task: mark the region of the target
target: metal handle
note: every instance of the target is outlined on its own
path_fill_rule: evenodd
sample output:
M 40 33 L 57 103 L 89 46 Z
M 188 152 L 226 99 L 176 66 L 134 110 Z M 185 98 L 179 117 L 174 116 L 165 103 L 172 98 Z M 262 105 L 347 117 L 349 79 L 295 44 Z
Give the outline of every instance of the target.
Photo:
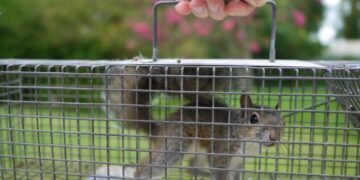
M 157 61 L 158 57 L 158 35 L 157 30 L 158 20 L 157 15 L 158 17 L 158 8 L 163 5 L 174 5 L 178 3 L 178 1 L 176 0 L 163 0 L 165 1 L 160 1 L 154 4 L 153 9 L 153 15 L 154 13 L 153 20 L 153 57 L 152 55 L 153 61 Z M 276 25 L 277 19 L 277 6 L 275 1 L 273 0 L 267 0 L 267 4 L 271 5 L 272 9 L 272 19 L 271 38 L 270 47 L 269 58 L 270 62 L 275 62 L 276 56 L 276 48 L 275 50 L 276 42 L 276 33 L 277 23 Z

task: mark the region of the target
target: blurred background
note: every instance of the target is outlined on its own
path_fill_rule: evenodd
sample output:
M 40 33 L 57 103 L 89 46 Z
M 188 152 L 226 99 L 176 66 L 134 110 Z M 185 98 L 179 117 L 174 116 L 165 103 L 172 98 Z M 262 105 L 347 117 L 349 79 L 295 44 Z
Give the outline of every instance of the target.
M 152 5 L 155 0 L 22 0 L 0 0 L 0 58 L 74 59 L 105 59 L 118 60 L 127 59 L 140 55 L 151 57 L 152 39 L 151 35 Z M 313 0 L 299 1 L 277 0 L 279 8 L 277 48 L 277 59 L 338 59 L 343 60 L 360 59 L 360 0 Z M 184 17 L 177 14 L 172 7 L 162 9 L 160 16 L 159 36 L 160 40 L 160 57 L 177 58 L 268 58 L 268 50 L 270 38 L 270 8 L 261 8 L 248 17 L 242 18 L 228 18 L 219 22 L 208 19 L 200 19 L 190 16 Z

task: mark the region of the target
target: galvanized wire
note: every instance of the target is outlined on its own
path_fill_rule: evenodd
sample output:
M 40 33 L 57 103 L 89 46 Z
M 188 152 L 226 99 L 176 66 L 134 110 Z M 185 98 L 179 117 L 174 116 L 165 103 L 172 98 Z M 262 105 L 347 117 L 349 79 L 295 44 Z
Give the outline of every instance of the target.
M 260 112 L 267 112 L 267 107 L 274 107 L 278 103 L 281 109 L 273 109 L 269 112 L 280 112 L 286 123 L 283 136 L 273 147 L 260 146 L 266 151 L 256 154 L 233 154 L 225 152 L 202 152 L 199 145 L 194 153 L 183 148 L 178 153 L 200 157 L 220 155 L 226 158 L 238 158 L 244 160 L 242 164 L 243 168 L 227 168 L 227 172 L 236 172 L 240 177 L 258 179 L 358 179 L 360 174 L 360 147 L 359 126 L 353 126 L 353 117 L 357 117 L 360 111 L 347 108 L 344 104 L 357 106 L 359 77 L 341 63 L 321 63 L 290 61 L 278 61 L 273 64 L 266 64 L 267 60 L 258 62 L 244 61 L 224 61 L 214 65 L 213 61 L 181 60 L 160 60 L 155 63 L 142 59 L 121 62 L 101 61 L 66 61 L 62 62 L 30 60 L 0 60 L 0 179 L 90 179 L 95 176 L 106 178 L 120 178 L 111 172 L 111 168 L 120 167 L 123 174 L 127 167 L 140 167 L 140 161 L 149 153 L 176 153 L 171 149 L 154 149 L 148 138 L 162 138 L 183 141 L 189 140 L 196 141 L 206 140 L 227 142 L 228 147 L 231 142 L 252 143 L 259 143 L 259 140 L 241 139 L 235 138 L 228 134 L 221 138 L 199 136 L 201 126 L 248 127 L 269 128 L 276 127 L 271 124 L 242 124 L 231 122 L 217 122 L 214 115 L 210 115 L 210 123 L 198 121 L 190 122 L 186 120 L 186 110 L 193 109 L 197 112 L 208 110 L 213 113 L 217 111 L 251 111 L 258 108 L 240 108 L 240 96 L 247 93 L 255 104 L 261 105 Z M 167 170 L 161 175 L 166 179 L 209 179 L 209 177 L 188 173 L 197 170 L 208 172 L 218 168 L 205 166 L 201 167 L 191 165 L 189 159 L 177 165 L 148 164 L 152 169 L 161 167 Z M 172 125 L 182 129 L 189 125 L 194 125 L 196 136 L 154 134 L 150 135 L 143 133 L 137 128 L 125 128 L 127 122 L 139 123 L 154 122 L 168 126 Z M 204 95 L 208 95 L 213 101 L 218 98 L 224 101 L 230 107 L 183 106 L 190 102 L 189 97 L 198 102 Z M 119 94 L 118 98 L 124 98 L 124 91 L 137 97 L 147 93 L 148 103 L 141 103 L 141 98 L 125 103 L 114 102 L 112 94 Z M 149 86 L 135 85 L 133 89 L 125 88 L 126 78 L 132 78 L 136 81 L 145 80 Z M 136 118 L 126 118 L 119 113 L 127 109 L 136 109 Z M 148 108 L 153 119 L 142 119 L 141 108 Z M 180 111 L 180 121 L 175 122 L 167 118 L 176 111 Z M 105 174 L 99 174 L 100 167 L 105 167 Z M 225 86 L 218 87 L 218 82 L 225 82 Z M 203 88 L 204 82 L 209 83 L 207 88 Z M 195 120 L 203 115 L 197 114 Z M 194 86 L 185 83 L 192 82 Z

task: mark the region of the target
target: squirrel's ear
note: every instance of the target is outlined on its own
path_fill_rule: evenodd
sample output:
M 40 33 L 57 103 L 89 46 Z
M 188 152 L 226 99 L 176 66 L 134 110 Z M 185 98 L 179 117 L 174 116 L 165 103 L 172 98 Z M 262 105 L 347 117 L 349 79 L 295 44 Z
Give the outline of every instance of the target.
M 253 107 L 252 101 L 249 95 L 242 95 L 241 98 L 241 107 L 244 108 L 248 108 Z

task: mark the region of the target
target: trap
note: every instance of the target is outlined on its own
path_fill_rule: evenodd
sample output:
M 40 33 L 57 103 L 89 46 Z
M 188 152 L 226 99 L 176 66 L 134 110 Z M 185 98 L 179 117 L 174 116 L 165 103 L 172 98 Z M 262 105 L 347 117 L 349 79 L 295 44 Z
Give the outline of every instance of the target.
M 275 51 L 271 51 L 270 60 L 232 60 L 158 59 L 155 40 L 153 59 L 138 59 L 117 62 L 111 61 L 69 61 L 21 60 L 0 60 L 0 179 L 157 179 L 210 179 L 215 174 L 217 179 L 227 178 L 238 179 L 358 179 L 360 175 L 359 82 L 360 61 L 346 62 L 275 60 Z M 148 177 L 139 177 L 135 175 L 141 168 Z M 149 157 L 159 157 L 161 162 Z

